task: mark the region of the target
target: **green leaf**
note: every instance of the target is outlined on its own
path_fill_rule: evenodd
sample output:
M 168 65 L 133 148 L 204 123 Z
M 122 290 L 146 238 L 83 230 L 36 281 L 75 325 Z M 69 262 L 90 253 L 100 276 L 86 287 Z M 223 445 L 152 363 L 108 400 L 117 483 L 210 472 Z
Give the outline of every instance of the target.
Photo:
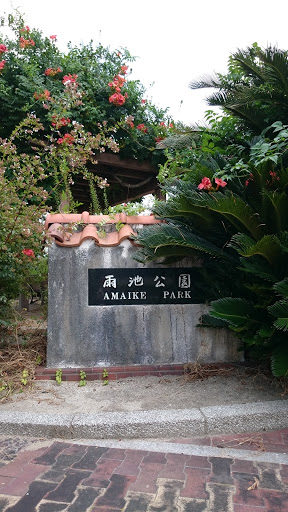
M 273 286 L 274 290 L 275 290 L 285 297 L 287 297 L 288 299 L 288 278 L 286 278 L 281 281 L 274 284 L 276 285 Z
M 288 349 L 284 348 L 283 350 L 279 350 L 278 352 L 273 354 L 271 358 L 271 367 L 273 375 L 277 377 L 287 377 L 288 375 Z
M 254 308 L 252 304 L 246 300 L 241 298 L 231 298 L 226 298 L 215 300 L 217 301 L 212 301 L 210 315 L 223 320 L 235 327 L 240 327 L 246 325 L 250 318 L 254 312 Z
M 277 317 L 279 317 L 274 322 L 274 326 L 278 329 L 280 329 L 284 331 L 288 331 L 288 300 L 284 299 L 283 299 L 268 307 L 269 312 L 273 315 Z
M 241 255 L 248 258 L 257 255 L 259 255 L 266 259 L 271 265 L 279 261 L 281 254 L 280 243 L 278 238 L 274 235 L 266 235 L 261 238 L 257 243 L 252 239 L 246 235 L 242 233 L 238 233 L 232 237 L 229 246 L 233 247 Z

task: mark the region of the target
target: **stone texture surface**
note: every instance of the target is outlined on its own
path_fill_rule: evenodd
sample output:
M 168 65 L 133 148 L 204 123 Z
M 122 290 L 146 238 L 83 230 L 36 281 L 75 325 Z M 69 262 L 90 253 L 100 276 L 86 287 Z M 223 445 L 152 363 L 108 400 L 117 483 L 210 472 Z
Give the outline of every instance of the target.
M 84 367 L 135 364 L 158 364 L 185 363 L 193 361 L 206 362 L 216 362 L 239 361 L 243 356 L 238 352 L 236 343 L 228 332 L 197 327 L 201 315 L 208 310 L 200 304 L 97 306 L 88 306 L 88 268 L 144 268 L 141 264 L 132 259 L 135 249 L 127 239 L 115 247 L 100 248 L 91 240 L 86 240 L 80 247 L 72 248 L 60 247 L 53 243 L 49 250 L 48 317 L 48 338 L 47 367 Z M 191 262 L 183 261 L 183 267 L 191 266 Z

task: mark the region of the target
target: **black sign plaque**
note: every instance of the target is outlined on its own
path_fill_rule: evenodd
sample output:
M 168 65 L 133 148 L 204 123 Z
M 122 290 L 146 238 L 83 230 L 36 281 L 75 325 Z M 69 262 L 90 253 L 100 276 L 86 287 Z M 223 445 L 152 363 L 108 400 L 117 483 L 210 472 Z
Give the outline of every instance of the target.
M 88 306 L 158 304 L 180 304 L 193 303 L 193 286 L 195 269 L 191 268 L 124 268 L 99 268 L 95 269 L 88 269 Z

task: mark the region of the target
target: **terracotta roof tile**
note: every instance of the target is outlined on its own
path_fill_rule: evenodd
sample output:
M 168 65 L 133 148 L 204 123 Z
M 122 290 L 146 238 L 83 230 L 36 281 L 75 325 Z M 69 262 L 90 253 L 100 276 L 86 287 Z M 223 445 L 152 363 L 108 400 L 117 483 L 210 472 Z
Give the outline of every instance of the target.
M 103 247 L 111 247 L 119 245 L 125 239 L 129 239 L 131 236 L 136 234 L 131 225 L 141 225 L 154 224 L 159 222 L 153 215 L 145 216 L 127 216 L 125 213 L 117 214 L 113 217 L 106 215 L 90 215 L 87 211 L 81 214 L 49 214 L 46 219 L 45 226 L 51 236 L 55 241 L 57 245 L 65 247 L 76 247 L 81 245 L 83 241 L 90 239 L 94 239 L 97 245 Z M 104 220 L 106 224 L 112 224 L 120 223 L 124 224 L 119 231 L 115 231 L 107 232 L 103 237 L 103 231 L 102 226 Z M 83 230 L 79 231 L 73 230 L 77 228 L 77 223 L 79 227 L 83 224 Z

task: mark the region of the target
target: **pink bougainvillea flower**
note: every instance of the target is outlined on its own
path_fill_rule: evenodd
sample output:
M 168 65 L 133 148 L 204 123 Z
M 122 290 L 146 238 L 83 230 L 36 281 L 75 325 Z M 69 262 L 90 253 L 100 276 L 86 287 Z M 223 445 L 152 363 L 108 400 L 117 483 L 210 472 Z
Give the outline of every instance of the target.
M 139 130 L 144 133 L 147 133 L 147 129 L 148 130 L 146 126 L 142 123 L 138 125 L 137 128 Z
M 118 105 L 120 106 L 124 104 L 125 102 L 125 97 L 121 94 L 118 92 L 115 93 L 109 97 L 109 102 L 115 104 L 113 105 Z
M 22 250 L 22 253 L 31 258 L 35 258 L 35 255 L 33 250 L 31 249 L 26 249 Z
M 211 190 L 212 186 L 212 184 L 209 178 L 205 177 L 204 177 L 201 182 L 198 186 L 199 191 L 200 190 L 204 189 L 205 190 Z
M 50 39 L 52 40 L 56 40 L 57 39 L 57 35 L 50 35 Z
M 141 102 L 143 104 L 144 104 L 148 101 L 146 99 L 142 99 Z
M 0 62 L 0 70 L 3 70 L 4 67 L 6 62 L 5 60 L 1 61 Z
M 73 74 L 73 76 L 70 74 L 68 74 L 63 77 L 62 83 L 65 85 L 67 85 L 71 83 L 76 83 L 76 80 L 78 76 L 79 75 Z
M 0 44 L 0 54 L 8 51 L 8 49 L 4 44 Z
M 215 178 L 215 182 L 217 186 L 217 188 L 221 187 L 225 187 L 227 184 L 228 183 L 222 180 L 221 179 Z

